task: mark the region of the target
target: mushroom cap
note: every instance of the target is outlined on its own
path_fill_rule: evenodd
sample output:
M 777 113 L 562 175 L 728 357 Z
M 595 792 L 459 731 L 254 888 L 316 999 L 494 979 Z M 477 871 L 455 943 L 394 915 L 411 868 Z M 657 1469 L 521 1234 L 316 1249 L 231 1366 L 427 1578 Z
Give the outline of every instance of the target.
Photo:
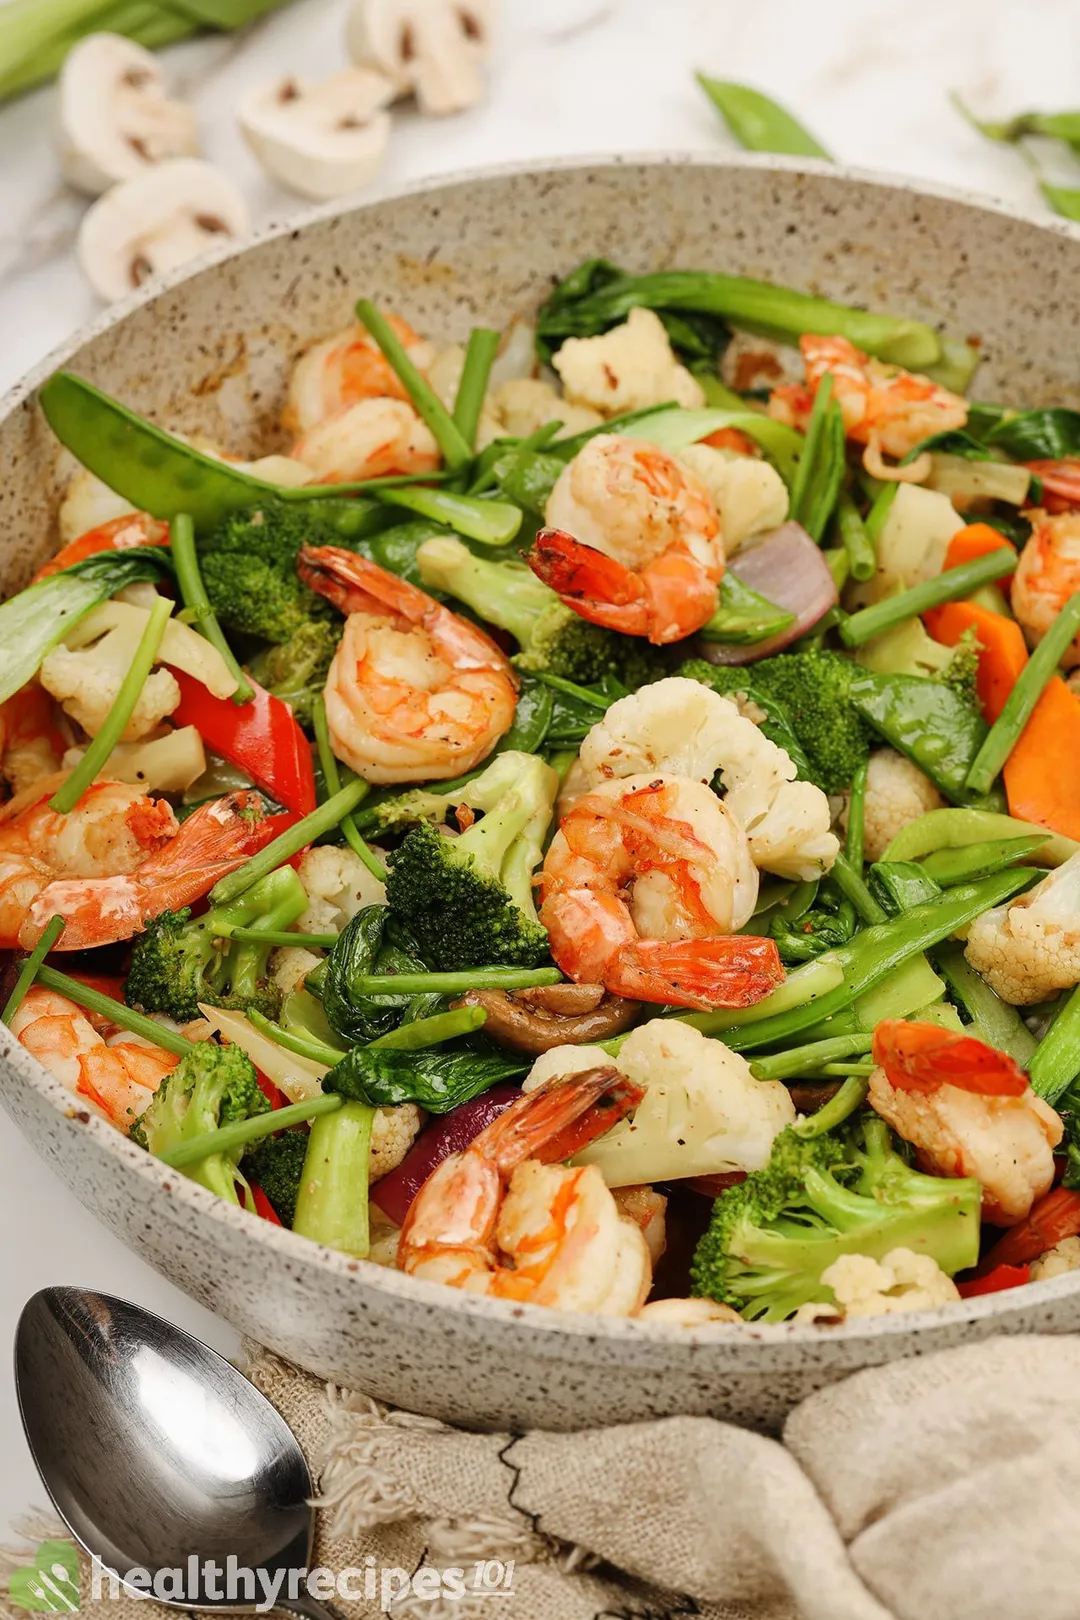
M 484 87 L 481 66 L 489 51 L 498 0 L 355 0 L 347 21 L 346 45 L 356 65 L 374 67 L 393 79 L 399 95 L 414 93 L 423 112 L 438 115 L 459 111 L 482 100 Z
M 117 182 L 132 177 L 164 161 L 197 153 L 198 147 L 195 113 L 187 104 L 168 99 L 164 76 L 154 56 L 135 42 L 110 32 L 87 35 L 67 53 L 60 75 L 57 108 L 57 133 L 62 171 L 69 184 L 96 196 Z
M 247 203 L 233 180 L 214 166 L 201 160 L 184 158 L 157 165 L 114 187 L 88 209 L 78 233 L 77 252 L 80 264 L 98 295 L 109 302 L 126 294 L 153 275 L 162 273 L 204 252 L 214 243 L 246 234 L 250 224 Z
M 315 85 L 291 76 L 253 90 L 240 105 L 240 126 L 252 151 L 270 175 L 288 188 L 314 200 L 327 200 L 364 185 L 379 171 L 391 133 L 389 116 L 382 110 L 394 96 L 394 83 L 379 71 L 367 68 L 348 68 Z

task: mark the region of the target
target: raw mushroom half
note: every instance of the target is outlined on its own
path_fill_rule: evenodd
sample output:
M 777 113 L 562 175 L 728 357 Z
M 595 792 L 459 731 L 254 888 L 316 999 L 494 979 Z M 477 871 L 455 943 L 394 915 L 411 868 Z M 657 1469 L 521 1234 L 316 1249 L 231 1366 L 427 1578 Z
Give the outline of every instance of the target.
M 250 223 L 246 202 L 233 180 L 212 165 L 195 159 L 181 159 L 160 165 L 114 187 L 87 211 L 78 234 L 78 259 L 97 294 L 108 302 L 123 296 L 154 275 L 163 273 L 202 253 L 214 243 L 246 234 Z
M 483 64 L 489 52 L 497 0 L 356 0 L 348 19 L 346 41 L 352 60 L 359 66 L 373 68 L 391 77 L 400 95 L 414 94 L 422 112 L 439 115 L 457 112 L 481 102 L 484 93 Z
M 242 103 L 239 117 L 242 131 L 256 157 L 271 176 L 290 189 L 312 200 L 327 200 L 360 187 L 373 178 L 382 164 L 389 138 L 390 118 L 383 109 L 393 98 L 396 86 L 383 73 L 363 68 L 346 69 L 315 85 L 291 76 L 255 90 Z
M 69 184 L 93 196 L 164 161 L 196 154 L 198 145 L 194 110 L 184 103 L 168 99 L 164 76 L 153 54 L 120 35 L 103 32 L 89 35 L 68 52 L 60 75 L 58 97 L 58 134 L 62 173 Z

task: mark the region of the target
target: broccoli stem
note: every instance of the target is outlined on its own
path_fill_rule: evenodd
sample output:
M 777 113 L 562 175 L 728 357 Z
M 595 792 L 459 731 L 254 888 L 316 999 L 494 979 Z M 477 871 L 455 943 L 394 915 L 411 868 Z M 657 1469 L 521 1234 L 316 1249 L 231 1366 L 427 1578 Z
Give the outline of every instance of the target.
M 233 652 L 212 608 L 199 568 L 195 539 L 194 521 L 188 513 L 177 513 L 170 522 L 170 538 L 172 555 L 181 596 L 194 626 L 220 653 L 237 685 L 231 700 L 238 705 L 250 702 L 254 696 L 254 691 Z
M 840 637 L 847 647 L 855 648 L 901 623 L 930 609 L 971 595 L 973 591 L 1014 571 L 1016 564 L 1015 554 L 1010 550 L 996 550 L 939 574 L 847 617 L 839 627 Z
M 813 1138 L 824 1134 L 842 1123 L 862 1105 L 868 1093 L 868 1079 L 860 1074 L 848 1077 L 833 1097 L 812 1115 L 793 1127 L 800 1137 Z
M 58 939 L 65 925 L 65 919 L 59 915 L 53 915 L 30 955 L 25 959 L 10 995 L 0 1016 L 0 1021 L 9 1026 L 38 974 L 46 956 Z
M 436 522 L 444 524 L 478 543 L 493 546 L 504 546 L 514 539 L 521 526 L 523 515 L 521 508 L 509 502 L 456 493 L 451 490 L 413 486 L 384 491 L 376 497 L 385 504 L 407 509 Z
M 68 815 L 104 767 L 127 726 L 152 667 L 174 604 L 166 597 L 157 597 L 129 668 L 122 681 L 118 692 L 96 736 L 92 739 L 78 763 L 50 800 L 50 807 L 59 814 Z
M 418 550 L 417 559 L 423 585 L 452 595 L 468 606 L 483 620 L 513 635 L 522 647 L 527 646 L 542 615 L 560 604 L 557 595 L 517 558 L 495 560 L 477 556 L 454 536 L 438 536 L 425 542 Z
M 331 950 L 337 942 L 339 936 L 335 934 L 325 934 L 303 933 L 282 929 L 237 927 L 230 930 L 229 937 L 236 941 L 260 942 L 276 947 L 292 946 L 309 949 Z
M 172 1168 L 183 1169 L 216 1153 L 235 1155 L 235 1150 L 241 1149 L 291 1126 L 334 1112 L 342 1103 L 338 1094 L 319 1094 L 300 1102 L 263 1113 L 204 1132 L 170 1150 L 164 1150 L 155 1157 Z
M 555 985 L 563 982 L 563 974 L 556 968 L 522 969 L 489 967 L 455 971 L 358 976 L 350 980 L 350 991 L 355 998 L 384 994 L 420 995 L 425 994 L 462 994 L 472 990 L 487 989 L 517 990 Z
M 1031 1058 L 1029 1066 L 1029 1076 L 1032 1089 L 1053 1107 L 1080 1072 L 1080 985 L 1073 990 Z
M 850 862 L 842 851 L 837 856 L 829 874 L 845 898 L 851 902 L 862 921 L 870 926 L 887 921 L 887 913 L 867 888 L 859 870 Z
M 500 343 L 500 333 L 491 329 L 479 327 L 471 330 L 467 345 L 464 363 L 453 406 L 453 419 L 470 449 L 474 449 L 479 420 L 491 370 Z
M 1001 712 L 979 750 L 968 772 L 965 785 L 972 794 L 986 793 L 1007 761 L 1044 690 L 1056 672 L 1063 656 L 1080 629 L 1080 591 L 1069 599 L 1038 644 L 1016 681 Z M 989 554 L 1015 566 L 1011 552 L 994 552 Z
M 366 1104 L 350 1100 L 334 1111 L 317 1116 L 311 1128 L 300 1183 L 292 1230 L 328 1247 L 364 1259 L 370 1247 L 368 1200 L 370 1153 L 374 1108 Z
M 832 1060 L 870 1051 L 872 1036 L 866 1031 L 816 1041 L 753 1060 L 750 1065 L 752 1073 L 757 1080 L 781 1080 L 805 1073 L 813 1073 Z
M 57 992 L 83 1008 L 109 1019 L 119 1027 L 142 1036 L 182 1059 L 192 1050 L 194 1043 L 150 1018 L 67 975 L 47 966 L 42 966 L 37 973 L 37 982 Z
M 210 892 L 210 900 L 215 905 L 223 905 L 235 899 L 258 881 L 339 824 L 343 816 L 352 811 L 370 791 L 369 784 L 361 778 L 357 778 L 281 834 L 246 863 L 218 882 Z
M 464 435 L 427 380 L 409 358 L 402 343 L 387 320 L 369 299 L 360 299 L 356 305 L 356 313 L 395 372 L 416 410 L 435 438 L 448 468 L 456 472 L 472 459 L 471 448 Z
M 331 799 L 342 790 L 338 763 L 331 746 L 324 699 L 321 694 L 312 704 L 312 718 L 319 760 L 325 782 Z M 340 825 L 346 841 L 377 881 L 385 883 L 386 870 L 362 837 L 351 814 L 347 813 L 341 817 Z

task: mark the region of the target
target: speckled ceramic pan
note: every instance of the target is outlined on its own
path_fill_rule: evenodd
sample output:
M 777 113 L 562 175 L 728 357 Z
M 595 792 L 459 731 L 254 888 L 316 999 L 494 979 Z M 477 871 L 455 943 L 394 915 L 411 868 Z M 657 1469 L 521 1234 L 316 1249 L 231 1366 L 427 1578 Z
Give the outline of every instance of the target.
M 309 342 L 346 323 L 360 292 L 387 304 L 432 336 L 461 340 L 474 322 L 497 326 L 537 303 L 553 280 L 588 255 L 604 254 L 634 270 L 684 266 L 748 274 L 930 322 L 982 344 L 979 396 L 1025 405 L 1080 403 L 1080 234 L 955 195 L 929 193 L 820 165 L 666 158 L 504 170 L 446 181 L 267 236 L 114 311 L 76 339 L 4 403 L 0 425 L 0 580 L 6 593 L 18 589 L 56 544 L 53 517 L 67 468 L 35 403 L 34 387 L 61 361 L 164 425 L 204 431 L 240 453 L 271 448 L 288 364 Z M 804 1394 L 859 1367 L 1002 1332 L 1080 1329 L 1080 1273 L 930 1314 L 838 1329 L 729 1327 L 697 1332 L 562 1314 L 467 1296 L 358 1262 L 243 1214 L 152 1159 L 76 1104 L 3 1030 L 2 1099 L 33 1145 L 91 1211 L 180 1287 L 242 1330 L 310 1370 L 428 1414 L 488 1426 L 597 1426 L 671 1413 L 712 1413 L 771 1427 Z

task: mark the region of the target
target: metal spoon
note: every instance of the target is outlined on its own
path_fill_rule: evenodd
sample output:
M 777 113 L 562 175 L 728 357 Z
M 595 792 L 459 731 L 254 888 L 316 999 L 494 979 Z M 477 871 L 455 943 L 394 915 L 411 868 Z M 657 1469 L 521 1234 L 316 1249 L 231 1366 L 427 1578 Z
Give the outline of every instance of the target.
M 132 1303 L 76 1287 L 54 1287 L 39 1291 L 23 1309 L 15 1339 L 15 1371 L 21 1417 L 34 1459 L 58 1513 L 87 1552 L 122 1577 L 129 1571 L 183 1570 L 182 1595 L 158 1599 L 182 1608 L 218 1608 L 251 1613 L 270 1596 L 264 1585 L 283 1571 L 307 1570 L 314 1536 L 311 1475 L 296 1439 L 274 1407 L 242 1374 L 200 1341 Z M 301 1581 L 290 1588 L 286 1576 L 273 1603 L 316 1620 L 341 1620 L 333 1608 L 312 1598 Z M 252 1571 L 250 1593 L 243 1578 L 230 1597 L 223 1574 L 230 1555 L 240 1569 Z

